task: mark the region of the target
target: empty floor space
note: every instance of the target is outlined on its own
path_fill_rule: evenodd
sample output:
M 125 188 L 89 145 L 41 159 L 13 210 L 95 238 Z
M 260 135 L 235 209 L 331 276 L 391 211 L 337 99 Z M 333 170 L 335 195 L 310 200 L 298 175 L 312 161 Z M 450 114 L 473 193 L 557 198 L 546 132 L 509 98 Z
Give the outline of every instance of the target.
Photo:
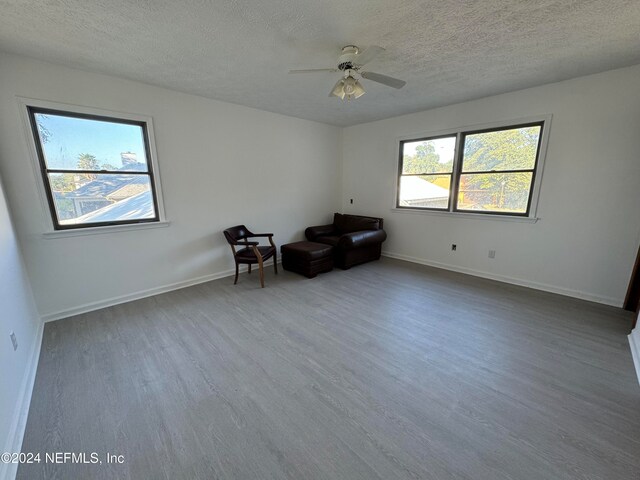
M 123 464 L 45 464 L 20 466 L 17 478 L 226 479 L 551 479 L 633 479 L 640 475 L 640 394 L 626 337 L 633 314 L 617 308 L 385 258 L 347 271 L 333 271 L 309 281 L 289 272 L 267 273 L 267 288 L 261 290 L 255 274 L 243 274 L 236 286 L 227 278 L 46 324 L 36 380 L 22 451 L 26 452 L 79 452 L 122 455 Z

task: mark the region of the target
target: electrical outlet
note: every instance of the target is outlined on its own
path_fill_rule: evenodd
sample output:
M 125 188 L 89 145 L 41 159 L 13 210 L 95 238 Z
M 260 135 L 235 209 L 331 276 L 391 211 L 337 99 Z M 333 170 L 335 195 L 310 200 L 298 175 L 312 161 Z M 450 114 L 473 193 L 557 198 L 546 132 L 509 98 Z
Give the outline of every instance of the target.
M 456 244 L 452 244 L 451 246 L 451 250 L 454 251 L 458 250 L 457 249 L 457 245 Z
M 16 351 L 18 347 L 18 345 L 15 333 L 11 331 L 10 336 L 14 351 Z
M 494 250 L 489 250 L 488 257 L 492 259 L 496 258 L 495 257 L 496 251 Z

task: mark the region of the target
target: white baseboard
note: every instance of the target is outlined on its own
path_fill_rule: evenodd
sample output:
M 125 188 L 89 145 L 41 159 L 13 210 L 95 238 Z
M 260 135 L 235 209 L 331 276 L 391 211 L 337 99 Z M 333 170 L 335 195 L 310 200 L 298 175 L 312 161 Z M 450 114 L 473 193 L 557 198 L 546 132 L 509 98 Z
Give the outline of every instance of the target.
M 481 271 L 459 266 L 435 262 L 419 258 L 391 252 L 382 252 L 383 256 L 452 271 L 458 272 L 502 282 L 563 295 L 617 307 L 622 307 L 623 303 L 623 299 L 616 298 L 597 295 L 585 292 L 527 280 Z
M 168 292 L 219 279 L 235 275 L 235 268 L 170 284 L 160 286 L 124 295 L 113 297 L 98 301 L 84 304 L 64 310 L 43 315 L 42 318 L 43 322 L 48 322 L 63 319 L 72 316 L 140 299 Z M 272 260 L 264 263 L 265 268 L 273 264 Z M 280 257 L 277 264 L 281 263 Z
M 636 373 L 638 378 L 638 382 L 640 383 L 640 327 L 636 327 L 628 336 L 631 352 L 634 363 Z
M 17 404 L 14 410 L 13 421 L 11 425 L 4 450 L 1 452 L 20 452 L 22 446 L 32 394 L 35 381 L 42 342 L 44 323 L 40 322 L 36 336 L 31 347 L 27 369 L 21 385 Z M 17 473 L 18 463 L 4 463 L 0 462 L 0 479 L 14 479 Z

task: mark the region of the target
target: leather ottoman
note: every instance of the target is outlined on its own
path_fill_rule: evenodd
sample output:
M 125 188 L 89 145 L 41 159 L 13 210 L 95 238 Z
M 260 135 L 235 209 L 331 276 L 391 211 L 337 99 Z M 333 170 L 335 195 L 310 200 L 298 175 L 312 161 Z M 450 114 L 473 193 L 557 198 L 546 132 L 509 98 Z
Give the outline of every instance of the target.
M 286 270 L 295 272 L 303 275 L 309 278 L 313 278 L 319 273 L 327 272 L 333 270 L 333 247 L 330 245 L 306 241 L 301 241 L 283 245 L 281 246 L 282 262 L 282 267 Z

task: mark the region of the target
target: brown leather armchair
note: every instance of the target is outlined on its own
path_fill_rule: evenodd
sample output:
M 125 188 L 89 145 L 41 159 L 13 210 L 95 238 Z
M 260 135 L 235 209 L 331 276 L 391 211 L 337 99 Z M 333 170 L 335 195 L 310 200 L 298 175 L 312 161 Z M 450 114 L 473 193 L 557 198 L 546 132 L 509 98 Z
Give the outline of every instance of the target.
M 273 257 L 274 270 L 277 275 L 277 250 L 272 238 L 274 233 L 253 233 L 243 224 L 223 230 L 224 235 L 231 247 L 235 263 L 235 274 L 234 285 L 237 284 L 239 272 L 239 264 L 248 264 L 248 273 L 251 273 L 251 265 L 257 263 L 259 267 L 259 275 L 261 286 L 264 289 L 264 275 L 263 262 L 269 258 Z M 270 244 L 269 246 L 260 246 L 258 241 L 248 241 L 249 238 L 258 238 L 261 237 L 267 237 Z M 236 246 L 242 246 L 243 248 L 236 250 Z
M 334 262 L 337 267 L 347 269 L 355 265 L 379 259 L 381 255 L 381 245 L 388 235 L 383 229 L 383 218 L 349 215 L 345 215 L 335 212 L 333 224 L 328 225 L 308 227 L 305 231 L 305 236 L 310 241 L 334 246 Z

